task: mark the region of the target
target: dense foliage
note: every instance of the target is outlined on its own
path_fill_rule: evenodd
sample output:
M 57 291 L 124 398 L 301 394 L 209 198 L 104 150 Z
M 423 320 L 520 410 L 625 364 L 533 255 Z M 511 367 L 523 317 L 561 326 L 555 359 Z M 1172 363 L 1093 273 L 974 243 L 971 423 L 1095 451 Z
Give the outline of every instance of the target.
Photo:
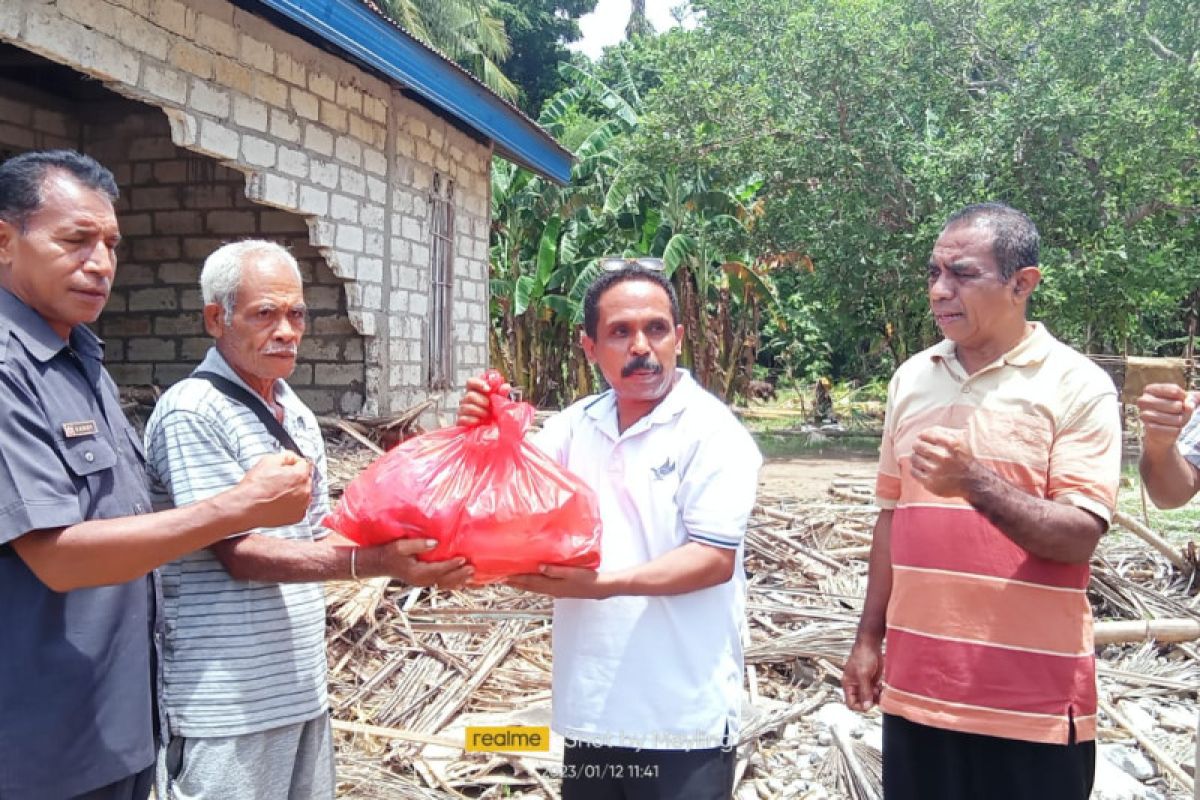
M 1045 279 L 1034 308 L 1056 333 L 1087 351 L 1152 351 L 1183 336 L 1186 310 L 1195 309 L 1200 279 L 1200 17 L 1187 0 L 1055 0 L 1034 4 L 1012 0 L 810 0 L 698 0 L 706 22 L 699 30 L 672 38 L 659 59 L 661 79 L 631 156 L 651 176 L 669 168 L 704 172 L 718 186 L 740 185 L 751 175 L 761 176 L 763 214 L 754 230 L 754 252 L 783 266 L 773 274 L 784 299 L 787 327 L 768 327 L 770 354 L 791 374 L 832 371 L 843 378 L 885 372 L 937 336 L 925 310 L 922 269 L 941 222 L 954 208 L 983 199 L 1002 199 L 1029 212 L 1042 230 Z
M 924 265 L 943 219 L 962 204 L 1000 199 L 1030 212 L 1043 233 L 1043 280 L 1033 312 L 1061 337 L 1090 352 L 1178 353 L 1200 298 L 1200 16 L 1188 0 L 746 0 L 693 0 L 700 22 L 694 30 L 636 36 L 595 64 L 580 62 L 560 70 L 567 87 L 544 105 L 541 121 L 579 156 L 570 187 L 557 187 L 498 162 L 493 193 L 494 354 L 541 402 L 565 399 L 595 383 L 574 346 L 578 301 L 597 256 L 622 253 L 665 256 L 688 307 L 689 363 L 713 390 L 727 395 L 745 384 L 753 360 L 780 378 L 870 379 L 937 339 L 924 301 Z
M 380 0 L 381 9 L 412 35 L 435 48 L 467 69 L 499 95 L 517 104 L 528 113 L 536 117 L 545 101 L 564 86 L 558 72 L 558 65 L 571 59 L 565 46 L 581 38 L 578 19 L 594 9 L 597 0 Z
M 578 18 L 594 10 L 597 0 L 510 0 L 501 13 L 511 41 L 511 54 L 503 65 L 503 71 L 520 89 L 519 103 L 522 109 L 535 118 L 539 115 L 545 102 L 567 85 L 558 70 L 559 64 L 569 61 L 571 56 L 566 46 L 579 40 L 581 36 Z

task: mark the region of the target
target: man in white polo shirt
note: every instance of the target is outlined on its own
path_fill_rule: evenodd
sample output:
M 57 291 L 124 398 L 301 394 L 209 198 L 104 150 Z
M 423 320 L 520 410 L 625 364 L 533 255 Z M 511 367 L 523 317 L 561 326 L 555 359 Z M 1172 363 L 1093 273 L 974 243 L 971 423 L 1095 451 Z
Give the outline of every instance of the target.
M 596 490 L 603 520 L 602 561 L 598 570 L 544 565 L 539 574 L 515 577 L 510 584 L 555 597 L 553 652 L 553 726 L 568 740 L 563 767 L 563 800 L 638 798 L 719 799 L 731 796 L 742 687 L 745 580 L 742 541 L 754 500 L 761 457 L 754 441 L 726 407 L 675 365 L 684 334 L 674 290 L 654 261 L 625 262 L 619 259 L 588 289 L 581 346 L 612 388 L 578 402 L 548 420 L 534 442 Z M 486 385 L 473 378 L 460 407 L 460 424 L 475 424 L 487 418 Z
M 201 274 L 205 329 L 216 341 L 197 371 L 165 392 L 147 425 L 145 439 L 152 489 L 161 501 L 184 507 L 232 486 L 262 457 L 286 447 L 313 463 L 313 487 L 307 516 L 295 525 L 254 529 L 168 564 L 162 570 L 166 635 L 163 666 L 164 708 L 170 731 L 157 775 L 159 800 L 332 798 L 335 790 L 334 759 L 326 693 L 325 608 L 321 581 L 389 575 L 417 585 L 459 585 L 471 575 L 461 559 L 425 564 L 414 557 L 434 543 L 409 540 L 363 549 L 321 526 L 329 510 L 324 444 L 315 417 L 284 381 L 293 371 L 307 316 L 297 262 L 284 248 L 266 241 L 245 241 L 221 247 L 207 259 Z

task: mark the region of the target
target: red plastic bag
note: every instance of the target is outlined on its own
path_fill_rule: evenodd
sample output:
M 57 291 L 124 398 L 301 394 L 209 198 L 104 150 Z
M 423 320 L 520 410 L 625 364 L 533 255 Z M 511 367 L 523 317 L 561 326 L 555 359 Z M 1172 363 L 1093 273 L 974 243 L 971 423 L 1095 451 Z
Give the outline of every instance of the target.
M 517 574 L 536 572 L 542 563 L 594 568 L 600 564 L 600 519 L 595 493 L 580 480 L 524 439 L 535 412 L 531 405 L 511 400 L 499 393 L 503 377 L 492 369 L 486 376 L 490 386 L 491 420 L 478 426 L 445 428 L 407 440 L 382 456 L 348 485 L 335 512 L 326 520 L 326 525 L 359 544 L 370 546 L 401 538 L 432 538 L 440 542 L 435 549 L 419 557 L 426 562 L 464 556 L 475 568 L 472 583 L 489 583 Z

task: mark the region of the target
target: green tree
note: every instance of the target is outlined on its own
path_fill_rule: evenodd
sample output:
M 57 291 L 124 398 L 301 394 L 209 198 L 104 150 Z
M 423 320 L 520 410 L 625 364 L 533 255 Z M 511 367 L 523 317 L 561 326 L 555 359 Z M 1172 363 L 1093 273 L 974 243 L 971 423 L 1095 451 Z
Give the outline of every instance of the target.
M 508 164 L 497 164 L 493 176 L 492 288 L 493 308 L 492 360 L 522 385 L 530 398 L 539 403 L 564 402 L 593 390 L 597 379 L 574 344 L 584 292 L 598 273 L 598 258 L 611 255 L 662 255 L 681 296 L 688 339 L 682 363 L 693 368 L 702 383 L 725 398 L 740 390 L 750 377 L 757 345 L 760 310 L 775 300 L 768 281 L 737 245 L 748 213 L 742 201 L 753 197 L 753 187 L 739 197 L 708 191 L 700 178 L 683 180 L 672 174 L 645 181 L 630 181 L 625 158 L 625 146 L 641 122 L 640 97 L 629 74 L 615 88 L 598 79 L 592 71 L 568 63 L 561 68 L 573 85 L 544 106 L 540 122 L 577 154 L 570 187 L 559 188 Z
M 1086 349 L 1145 349 L 1178 334 L 1185 300 L 1200 275 L 1198 208 L 1198 18 L 1179 0 L 1026 3 L 1013 0 L 817 0 L 799 5 L 780 0 L 697 0 L 705 22 L 696 30 L 674 37 L 659 57 L 660 86 L 646 99 L 647 112 L 629 161 L 648 174 L 702 172 L 720 189 L 761 175 L 763 213 L 751 232 L 759 256 L 780 266 L 774 277 L 788 308 L 810 317 L 788 328 L 810 336 L 814 322 L 829 344 L 812 355 L 846 378 L 878 374 L 938 338 L 924 307 L 922 271 L 934 237 L 946 214 L 967 202 L 1000 198 L 1029 211 L 1043 231 L 1046 280 L 1035 309 L 1061 336 Z M 778 352 L 801 358 L 783 329 L 771 335 Z
M 631 11 L 625 29 L 626 40 L 632 40 L 639 37 L 650 36 L 654 35 L 654 29 L 646 15 L 645 6 L 645 0 L 631 0 Z
M 387 14 L 410 33 L 468 69 L 486 85 L 506 99 L 516 100 L 519 88 L 502 71 L 500 65 L 510 55 L 511 47 L 505 28 L 505 18 L 520 19 L 504 0 L 381 0 L 381 6 Z
M 520 89 L 520 106 L 530 115 L 537 119 L 546 100 L 565 87 L 566 83 L 558 68 L 560 64 L 571 61 L 573 56 L 566 46 L 580 39 L 581 33 L 578 22 L 580 17 L 594 10 L 597 0 L 509 0 L 501 14 L 511 42 L 511 54 L 503 64 L 504 71 Z

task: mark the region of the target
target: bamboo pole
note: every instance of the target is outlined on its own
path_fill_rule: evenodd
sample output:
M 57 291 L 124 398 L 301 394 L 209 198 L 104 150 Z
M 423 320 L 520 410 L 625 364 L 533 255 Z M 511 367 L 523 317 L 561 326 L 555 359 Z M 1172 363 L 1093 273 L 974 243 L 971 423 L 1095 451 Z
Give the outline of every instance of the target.
M 1096 623 L 1094 629 L 1095 645 L 1138 642 L 1153 639 L 1161 643 L 1174 643 L 1192 641 L 1200 638 L 1200 620 L 1187 618 L 1123 621 L 1101 621 Z
M 382 455 L 385 451 L 380 447 L 353 427 L 351 424 L 344 420 L 339 419 L 334 423 L 337 428 L 377 455 Z
M 1159 552 L 1181 571 L 1187 571 L 1191 570 L 1191 565 L 1178 550 L 1145 525 L 1120 511 L 1115 511 L 1112 520 L 1141 538 Z
M 803 418 L 808 416 L 804 410 L 753 408 L 736 406 L 731 409 L 737 415 L 750 418 L 776 419 L 799 418 Z
M 379 726 L 337 719 L 331 719 L 331 727 L 335 730 L 360 735 L 366 735 L 384 738 L 465 750 L 465 742 L 402 729 Z
M 862 764 L 854 753 L 851 741 L 841 726 L 833 725 L 831 729 L 835 743 L 845 759 L 848 768 L 866 800 L 880 800 L 879 795 L 874 791 L 872 782 L 868 778 L 865 770 Z
M 1194 784 L 1192 779 L 1182 769 L 1177 762 L 1163 751 L 1147 734 L 1139 729 L 1117 708 L 1106 699 L 1101 696 L 1098 700 L 1100 709 L 1104 711 L 1116 724 L 1128 731 L 1145 751 L 1190 794 L 1193 792 Z
M 1164 688 L 1176 691 L 1190 693 L 1195 692 L 1197 688 L 1194 682 L 1172 679 L 1150 674 L 1142 674 L 1119 669 L 1113 667 L 1103 661 L 1097 661 L 1097 673 L 1103 677 L 1109 677 L 1122 682 L 1140 686 L 1151 686 Z

